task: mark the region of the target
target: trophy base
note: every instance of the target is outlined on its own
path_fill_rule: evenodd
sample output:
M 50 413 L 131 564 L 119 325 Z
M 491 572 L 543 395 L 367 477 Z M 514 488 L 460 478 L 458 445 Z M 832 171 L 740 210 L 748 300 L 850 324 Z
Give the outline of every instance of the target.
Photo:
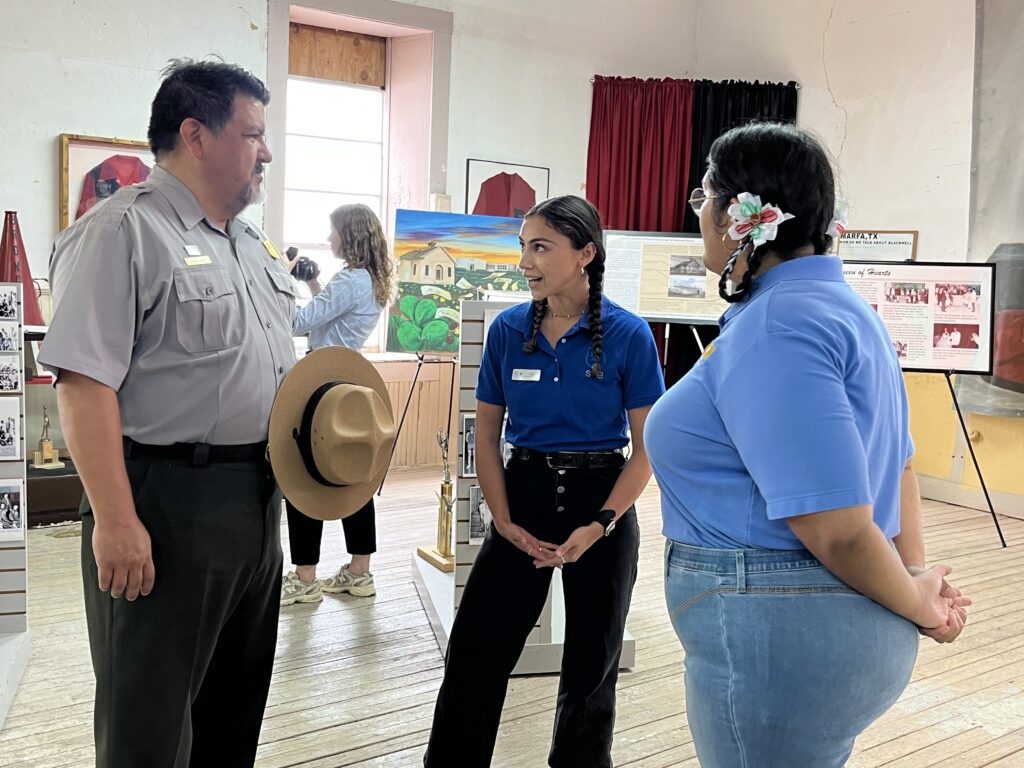
M 445 573 L 453 572 L 455 568 L 455 561 L 454 557 L 447 557 L 443 555 L 434 547 L 421 546 L 417 548 L 417 554 L 423 559 L 439 570 Z
M 34 460 L 31 466 L 36 469 L 51 470 L 65 468 L 65 463 L 59 460 L 56 450 L 47 455 L 39 451 L 35 451 L 33 456 Z

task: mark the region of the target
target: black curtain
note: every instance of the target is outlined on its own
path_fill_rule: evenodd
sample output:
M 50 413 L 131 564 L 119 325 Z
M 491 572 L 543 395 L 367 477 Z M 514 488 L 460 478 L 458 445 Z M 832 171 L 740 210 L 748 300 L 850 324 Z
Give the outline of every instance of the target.
M 760 119 L 795 122 L 797 111 L 797 85 L 794 81 L 786 84 L 734 81 L 714 82 L 703 80 L 695 83 L 693 93 L 693 123 L 687 193 L 700 185 L 707 168 L 707 156 L 714 140 L 731 128 Z M 683 232 L 699 233 L 697 217 L 687 207 L 683 223 Z

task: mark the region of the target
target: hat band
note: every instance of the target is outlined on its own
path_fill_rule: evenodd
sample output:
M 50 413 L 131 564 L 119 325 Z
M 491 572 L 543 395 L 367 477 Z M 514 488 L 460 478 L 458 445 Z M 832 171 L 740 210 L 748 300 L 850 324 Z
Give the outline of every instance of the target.
M 347 484 L 338 484 L 328 481 L 317 468 L 312 448 L 312 424 L 315 412 L 322 399 L 333 387 L 350 382 L 335 381 L 326 383 L 314 391 L 307 402 L 298 431 L 293 428 L 293 437 L 296 441 L 300 455 L 309 474 L 312 478 L 322 485 L 335 488 L 347 487 Z

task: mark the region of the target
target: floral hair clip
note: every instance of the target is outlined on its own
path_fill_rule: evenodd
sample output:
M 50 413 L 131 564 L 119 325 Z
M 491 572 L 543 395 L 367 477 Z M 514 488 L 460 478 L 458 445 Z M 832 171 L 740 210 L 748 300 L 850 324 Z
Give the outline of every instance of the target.
M 847 210 L 845 204 L 841 203 L 837 203 L 834 216 L 825 233 L 835 239 L 839 239 L 843 234 L 847 227 Z
M 792 214 L 785 213 L 778 207 L 767 203 L 762 204 L 759 196 L 744 192 L 737 195 L 736 201 L 729 206 L 727 212 L 733 222 L 728 231 L 729 236 L 736 241 L 742 241 L 748 237 L 755 248 L 776 237 L 778 224 L 793 218 Z

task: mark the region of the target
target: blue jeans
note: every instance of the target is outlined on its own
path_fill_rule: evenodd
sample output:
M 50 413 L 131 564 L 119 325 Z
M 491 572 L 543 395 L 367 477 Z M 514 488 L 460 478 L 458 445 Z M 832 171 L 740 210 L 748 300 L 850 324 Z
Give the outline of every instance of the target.
M 806 550 L 720 550 L 695 547 L 668 540 L 666 549 L 665 586 L 668 611 L 685 652 L 686 713 L 702 768 L 843 768 L 852 751 L 855 738 L 896 701 L 909 682 L 920 643 L 916 626 L 842 583 Z

